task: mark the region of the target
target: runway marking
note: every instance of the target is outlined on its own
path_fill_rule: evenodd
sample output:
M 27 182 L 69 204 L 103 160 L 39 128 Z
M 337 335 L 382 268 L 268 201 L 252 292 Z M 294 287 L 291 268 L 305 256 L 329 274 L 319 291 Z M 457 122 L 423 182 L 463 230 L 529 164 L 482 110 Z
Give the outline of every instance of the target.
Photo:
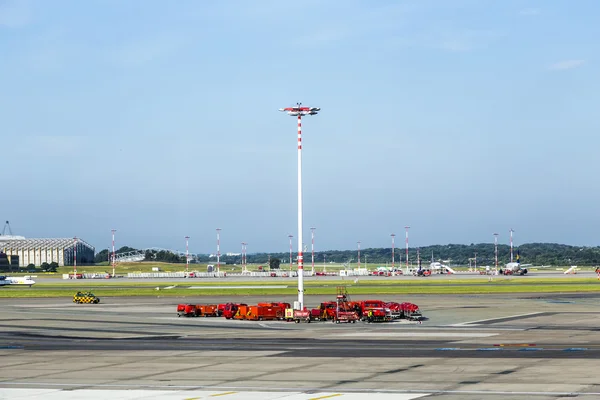
M 508 343 L 504 344 L 494 344 L 494 346 L 501 347 L 535 347 L 536 345 L 537 344 L 518 343 Z
M 230 395 L 238 393 L 234 391 L 230 391 L 232 392 L 226 392 L 217 394 L 213 394 L 209 396 L 211 397 L 216 397 Z
M 482 322 L 487 322 L 495 320 L 502 320 L 508 318 L 514 318 L 531 316 L 535 315 L 544 314 L 544 312 L 531 312 L 533 313 L 520 314 L 503 317 L 490 318 L 486 319 L 471 321 L 454 324 L 448 326 L 455 327 L 469 325 L 475 325 Z
M 463 337 L 467 338 L 474 337 L 490 337 L 499 335 L 499 333 L 463 332 L 426 332 L 422 331 L 416 332 L 409 332 L 404 331 L 400 332 L 353 332 L 333 335 L 336 337 L 353 337 L 357 336 L 380 337 L 413 337 L 417 338 L 424 337 Z
M 76 399 L 97 400 L 109 398 L 114 400 L 131 399 L 132 389 L 136 389 L 137 394 L 150 396 L 156 400 L 168 394 L 170 399 L 181 391 L 186 391 L 180 394 L 192 395 L 201 394 L 205 395 L 214 391 L 215 387 L 191 385 L 159 385 L 93 384 L 85 383 L 79 384 L 20 382 L 1 382 L 0 386 L 19 385 L 27 388 L 15 388 L 9 389 L 0 387 L 0 398 L 30 398 L 43 395 L 43 399 L 52 400 Z M 436 394 L 465 395 L 534 396 L 572 397 L 577 396 L 600 396 L 600 392 L 518 391 L 482 390 L 446 390 L 401 389 L 397 390 L 389 389 L 376 392 L 371 389 L 365 388 L 361 389 L 343 389 L 344 396 L 350 399 L 359 399 L 367 397 L 374 400 L 385 399 L 408 400 Z M 227 387 L 238 390 L 237 394 L 246 399 L 255 399 L 291 397 L 298 400 L 302 399 L 309 400 L 311 395 L 319 394 L 320 388 L 264 388 L 262 392 L 255 392 L 256 387 Z M 49 387 L 35 389 L 31 386 L 44 386 Z M 87 389 L 77 389 L 77 387 L 84 387 Z M 118 387 L 123 389 L 107 389 Z M 70 389 L 65 391 L 60 388 Z
M 252 285 L 250 286 L 192 286 L 187 289 L 285 289 L 289 287 L 288 285 Z
M 568 352 L 577 351 L 585 351 L 589 349 L 586 348 L 566 348 L 562 350 Z
M 342 394 L 338 394 L 340 393 L 336 394 L 335 394 L 318 397 L 314 397 L 307 400 L 320 400 L 330 398 L 342 396 Z
M 504 349 L 498 347 L 494 347 L 492 348 L 478 348 L 477 351 L 500 351 Z
M 202 398 L 200 397 L 193 397 L 189 398 L 185 398 L 184 400 L 198 400 Z

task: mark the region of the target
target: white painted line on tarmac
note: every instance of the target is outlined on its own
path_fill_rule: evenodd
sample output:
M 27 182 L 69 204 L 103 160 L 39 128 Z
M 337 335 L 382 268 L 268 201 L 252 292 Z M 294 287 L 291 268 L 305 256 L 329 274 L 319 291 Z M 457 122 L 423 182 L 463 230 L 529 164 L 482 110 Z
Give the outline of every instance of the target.
M 499 335 L 499 333 L 464 332 L 411 332 L 401 331 L 403 332 L 357 332 L 337 334 L 334 336 L 338 337 L 340 336 L 347 337 L 364 336 L 373 337 L 412 337 L 416 338 L 427 337 L 489 337 Z
M 329 399 L 352 400 L 363 400 L 367 393 L 335 392 L 321 392 L 317 391 L 308 393 L 299 391 L 293 392 L 240 391 L 174 390 L 104 390 L 82 389 L 69 390 L 53 389 L 32 389 L 10 388 L 8 389 L 0 389 L 0 399 L 8 398 L 13 399 L 25 399 L 42 398 L 46 400 L 103 400 L 109 398 L 113 400 L 188 400 L 211 399 L 242 400 L 276 400 L 280 399 L 291 400 L 322 400 Z M 429 393 L 385 393 L 369 392 L 367 398 L 375 400 L 386 400 L 390 399 L 401 400 L 411 400 L 429 395 Z
M 531 316 L 540 314 L 544 314 L 544 312 L 533 312 L 531 313 L 521 314 L 505 316 L 506 317 L 498 317 L 479 320 L 464 322 L 455 324 L 447 325 L 451 327 L 456 327 L 468 325 L 475 325 L 482 322 L 486 322 L 496 320 L 500 320 L 508 318 L 516 318 L 520 317 Z
M 216 289 L 284 289 L 290 287 L 287 285 L 251 285 L 247 286 L 192 286 L 187 289 L 209 289 L 207 290 Z

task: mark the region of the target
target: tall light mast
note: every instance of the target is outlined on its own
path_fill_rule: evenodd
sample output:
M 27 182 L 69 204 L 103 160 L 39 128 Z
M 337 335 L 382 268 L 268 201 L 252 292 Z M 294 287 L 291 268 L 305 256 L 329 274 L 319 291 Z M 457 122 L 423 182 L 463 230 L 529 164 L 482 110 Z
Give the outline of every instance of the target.
M 397 236 L 393 233 L 390 235 L 392 239 L 392 270 L 394 270 L 395 266 L 395 257 L 394 253 L 395 245 L 395 236 Z
M 358 254 L 358 259 L 357 266 L 359 270 L 360 268 L 360 260 L 361 262 L 360 253 L 360 246 L 361 242 L 359 241 L 357 242 Z
M 112 278 L 116 277 L 115 276 L 116 259 L 115 250 L 115 234 L 116 230 L 114 229 L 111 230 L 112 236 Z
M 496 270 L 498 267 L 498 251 L 497 246 L 498 240 L 497 242 L 498 234 L 499 233 L 494 233 L 494 237 L 495 251 L 495 264 Z
M 289 254 L 289 266 L 290 272 L 292 269 L 293 262 L 292 259 L 292 241 L 293 235 L 289 234 L 291 235 L 288 235 L 289 241 L 289 245 L 290 249 Z
M 222 230 L 221 228 L 217 228 L 216 230 L 217 234 L 217 274 L 221 273 L 220 272 L 220 231 Z
M 245 242 L 243 242 L 241 243 L 242 247 L 242 272 L 245 273 L 249 271 L 247 271 L 246 254 L 246 249 L 247 243 Z
M 409 246 L 408 231 L 410 228 L 410 226 L 405 226 L 405 236 L 406 254 L 406 269 L 408 272 L 409 264 Z
M 510 261 L 512 264 L 513 260 L 513 234 L 514 230 L 511 228 L 509 232 L 510 234 Z
M 302 116 L 315 115 L 321 110 L 317 107 L 309 107 L 303 106 L 298 102 L 296 106 L 283 108 L 279 109 L 279 111 L 286 112 L 288 115 L 297 117 L 297 131 L 298 179 L 298 251 L 298 302 L 301 309 L 304 307 L 304 293 L 303 270 L 303 222 L 302 189 L 302 139 L 301 122 Z
M 186 275 L 189 271 L 189 236 L 185 236 L 186 244 Z
M 310 228 L 311 230 L 311 261 L 312 265 L 311 274 L 312 275 L 314 276 L 315 270 L 314 272 L 315 267 L 314 258 L 314 233 L 316 228 L 312 227 Z
M 74 237 L 74 274 L 73 279 L 77 279 L 77 237 Z

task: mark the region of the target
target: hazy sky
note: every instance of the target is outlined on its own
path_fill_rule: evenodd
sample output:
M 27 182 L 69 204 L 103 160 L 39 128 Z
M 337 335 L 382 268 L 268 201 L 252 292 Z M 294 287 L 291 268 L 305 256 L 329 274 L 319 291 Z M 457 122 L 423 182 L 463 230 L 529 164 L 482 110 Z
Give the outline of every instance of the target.
M 515 243 L 552 242 L 586 245 L 598 245 L 600 189 L 597 184 L 600 83 L 598 52 L 600 1 L 570 0 L 259 1 L 131 0 L 0 0 L 0 125 L 2 172 L 0 220 L 10 219 L 14 233 L 32 237 L 80 237 L 101 249 L 110 245 L 110 228 L 117 229 L 117 246 L 184 248 L 187 234 L 192 252 L 215 252 L 215 228 L 222 228 L 222 252 L 239 252 L 242 240 L 248 242 L 248 252 L 288 250 L 288 234 L 296 235 L 296 120 L 276 110 L 301 100 L 305 105 L 322 107 L 322 114 L 304 119 L 304 205 L 305 241 L 310 246 L 310 226 L 316 227 L 316 249 L 352 249 L 360 239 L 363 248 L 389 246 L 392 231 L 402 247 L 405 225 L 410 225 L 410 245 L 491 242 L 498 231 L 500 243 L 508 243 L 508 229 L 515 228 Z

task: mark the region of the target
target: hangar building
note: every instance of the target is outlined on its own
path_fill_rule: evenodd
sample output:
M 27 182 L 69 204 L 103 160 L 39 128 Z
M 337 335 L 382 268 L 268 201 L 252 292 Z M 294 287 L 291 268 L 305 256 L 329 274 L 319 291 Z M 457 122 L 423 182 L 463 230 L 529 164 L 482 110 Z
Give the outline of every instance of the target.
M 95 248 L 86 242 L 80 239 L 68 238 L 25 238 L 21 236 L 16 236 L 0 235 L 0 250 L 8 256 L 17 256 L 18 258 L 20 267 L 25 267 L 30 264 L 38 266 L 45 262 L 49 263 L 56 262 L 60 266 L 72 266 L 74 263 L 75 243 L 76 241 L 76 256 L 78 265 L 90 264 L 94 262 Z

